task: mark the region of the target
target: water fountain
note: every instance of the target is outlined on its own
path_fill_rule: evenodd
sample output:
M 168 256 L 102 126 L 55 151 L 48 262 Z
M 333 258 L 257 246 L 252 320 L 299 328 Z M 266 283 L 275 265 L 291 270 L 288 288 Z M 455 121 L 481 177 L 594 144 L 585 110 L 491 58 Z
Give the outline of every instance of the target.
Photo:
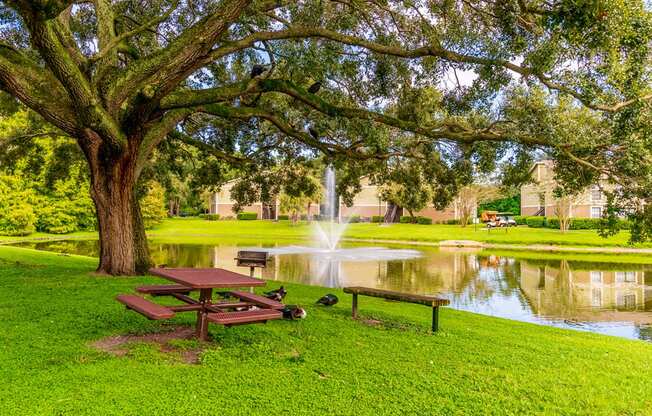
M 316 261 L 316 272 L 323 285 L 331 287 L 337 287 L 346 285 L 345 277 L 341 272 L 341 262 L 350 262 L 388 261 L 405 260 L 421 257 L 421 251 L 405 249 L 392 249 L 381 247 L 366 247 L 344 248 L 340 247 L 340 242 L 348 224 L 340 221 L 339 214 L 338 197 L 336 191 L 336 181 L 334 169 L 330 166 L 326 169 L 324 181 L 325 195 L 321 221 L 315 221 L 314 226 L 313 246 L 287 246 L 267 249 L 268 253 L 275 256 L 297 254 L 308 254 Z

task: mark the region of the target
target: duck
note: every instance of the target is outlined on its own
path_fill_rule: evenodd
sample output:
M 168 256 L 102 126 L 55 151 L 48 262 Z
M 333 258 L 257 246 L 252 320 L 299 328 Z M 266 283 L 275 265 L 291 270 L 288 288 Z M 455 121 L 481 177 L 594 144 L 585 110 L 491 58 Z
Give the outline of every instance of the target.
M 317 304 L 321 304 L 327 306 L 332 306 L 338 303 L 339 300 L 337 296 L 333 294 L 328 294 L 320 298 L 317 302 Z
M 282 285 L 281 287 L 275 290 L 264 292 L 264 296 L 268 298 L 269 299 L 274 300 L 279 302 L 283 300 L 287 293 L 287 292 Z
M 297 305 L 287 305 L 282 311 L 284 319 L 288 319 L 293 320 L 306 318 L 307 313 L 304 309 Z

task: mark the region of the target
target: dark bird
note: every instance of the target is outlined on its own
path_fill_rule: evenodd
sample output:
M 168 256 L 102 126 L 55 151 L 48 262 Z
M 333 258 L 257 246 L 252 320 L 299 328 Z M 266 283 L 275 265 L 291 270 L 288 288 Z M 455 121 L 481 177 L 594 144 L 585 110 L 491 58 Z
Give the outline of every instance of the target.
M 297 319 L 303 319 L 307 316 L 307 312 L 302 308 L 297 305 L 287 305 L 282 311 L 284 319 L 296 320 Z
M 316 94 L 320 89 L 322 85 L 323 84 L 319 81 L 317 81 L 310 86 L 307 91 L 312 94 Z
M 279 302 L 283 300 L 287 293 L 287 292 L 282 285 L 279 289 L 273 290 L 268 292 L 264 292 L 265 297 L 269 299 L 274 300 Z
M 317 304 L 321 304 L 327 306 L 332 306 L 338 303 L 339 300 L 337 296 L 333 294 L 328 294 L 320 298 L 317 302 Z
M 265 72 L 265 67 L 262 65 L 257 64 L 253 66 L 250 73 L 250 77 L 253 78 L 259 76 Z
M 311 136 L 316 139 L 319 139 L 319 134 L 314 128 L 310 127 L 308 130 Z

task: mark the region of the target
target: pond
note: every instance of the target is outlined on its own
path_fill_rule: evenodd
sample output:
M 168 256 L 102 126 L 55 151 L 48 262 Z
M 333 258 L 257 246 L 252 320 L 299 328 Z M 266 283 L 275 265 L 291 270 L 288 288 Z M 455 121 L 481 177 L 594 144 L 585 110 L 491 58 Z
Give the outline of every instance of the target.
M 257 270 L 256 275 L 265 279 L 300 283 L 330 287 L 338 287 L 358 285 L 421 294 L 438 294 L 450 299 L 452 308 L 516 320 L 618 336 L 652 341 L 652 265 L 556 260 L 534 260 L 508 256 L 497 256 L 485 251 L 418 247 L 391 247 L 402 249 L 388 259 L 376 260 L 357 255 L 330 257 L 290 244 L 221 243 L 212 245 L 164 244 L 154 242 L 149 244 L 155 264 L 165 264 L 169 267 L 219 267 L 248 273 L 235 265 L 234 259 L 238 250 L 255 247 L 270 251 L 271 257 L 267 268 Z M 97 256 L 98 246 L 96 241 L 60 241 L 20 244 L 36 249 Z M 342 247 L 361 248 L 360 244 L 344 243 Z

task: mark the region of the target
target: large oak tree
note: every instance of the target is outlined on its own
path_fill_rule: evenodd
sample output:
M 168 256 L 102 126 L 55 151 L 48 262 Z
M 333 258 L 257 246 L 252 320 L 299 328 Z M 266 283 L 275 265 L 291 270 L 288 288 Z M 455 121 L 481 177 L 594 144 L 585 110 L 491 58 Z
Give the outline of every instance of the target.
M 97 210 L 101 249 L 98 271 L 113 274 L 144 272 L 150 263 L 135 187 L 154 150 L 165 140 L 184 141 L 231 163 L 252 167 L 274 154 L 300 158 L 311 151 L 338 163 L 348 162 L 349 168 L 401 158 L 421 159 L 433 176 L 467 178 L 472 164 L 489 168 L 498 157 L 516 158 L 516 164 L 525 165 L 530 149 L 543 148 L 584 168 L 599 171 L 590 157 L 595 148 L 564 137 L 554 126 L 554 117 L 576 113 L 553 103 L 562 93 L 595 112 L 615 112 L 646 100 L 645 87 L 631 84 L 626 94 L 627 80 L 642 79 L 642 72 L 612 80 L 601 75 L 622 64 L 635 69 L 642 50 L 631 42 L 633 26 L 649 19 L 641 2 L 565 1 L 371 0 L 139 0 L 10 0 L 1 2 L 0 88 L 67 135 L 76 139 L 89 165 L 92 197 Z M 532 99 L 533 86 L 549 92 L 550 101 Z M 612 30 L 611 38 L 600 38 L 600 30 Z M 602 115 L 580 115 L 590 118 L 603 122 Z M 611 61 L 599 60 L 609 52 Z

